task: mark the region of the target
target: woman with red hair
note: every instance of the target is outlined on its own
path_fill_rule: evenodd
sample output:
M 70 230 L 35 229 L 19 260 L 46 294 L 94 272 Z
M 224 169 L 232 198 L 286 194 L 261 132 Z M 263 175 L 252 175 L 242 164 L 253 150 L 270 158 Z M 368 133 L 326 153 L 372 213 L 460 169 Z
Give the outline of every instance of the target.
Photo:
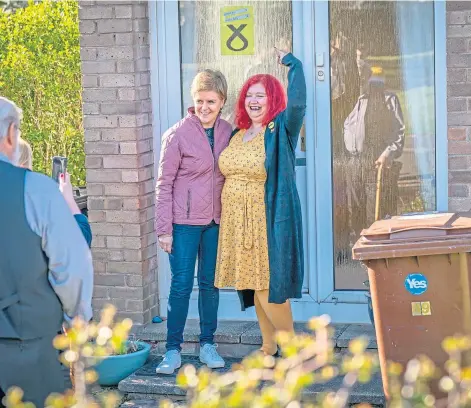
M 302 63 L 290 53 L 277 50 L 279 62 L 289 68 L 287 96 L 281 83 L 273 76 L 266 74 L 256 75 L 248 79 L 241 89 L 236 107 L 236 128 L 230 143 L 219 158 L 219 167 L 226 179 L 222 194 L 222 208 L 215 287 L 234 287 L 239 293 L 243 310 L 255 305 L 263 340 L 262 351 L 268 355 L 277 355 L 276 331 L 293 332 L 293 321 L 289 298 L 300 298 L 304 273 L 301 210 L 295 180 L 295 151 L 306 108 L 306 88 Z

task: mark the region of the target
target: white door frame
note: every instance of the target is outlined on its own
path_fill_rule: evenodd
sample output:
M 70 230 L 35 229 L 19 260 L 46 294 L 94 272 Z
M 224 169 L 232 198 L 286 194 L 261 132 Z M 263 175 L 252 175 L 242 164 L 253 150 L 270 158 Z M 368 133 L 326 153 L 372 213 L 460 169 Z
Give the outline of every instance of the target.
M 305 263 L 305 272 L 308 276 L 308 291 L 303 297 L 292 301 L 293 312 L 296 320 L 304 321 L 313 316 L 328 313 L 334 322 L 355 323 L 369 322 L 364 293 L 360 291 L 334 291 L 332 208 L 332 186 L 330 127 L 330 81 L 320 82 L 316 80 L 316 56 L 324 55 L 325 72 L 330 72 L 329 61 L 329 14 L 327 1 L 294 1 L 293 3 L 293 52 L 303 61 L 307 88 L 307 111 L 305 120 L 306 142 L 306 154 L 298 151 L 297 181 L 303 208 Z M 162 133 L 181 118 L 181 79 L 178 0 L 149 2 L 149 12 L 151 51 L 151 74 L 154 144 L 154 173 L 156 176 L 160 152 L 160 139 Z M 439 210 L 446 210 L 448 205 L 447 137 L 446 110 L 446 14 L 444 1 L 436 1 L 435 6 L 435 53 L 440 57 L 435 59 L 436 120 L 437 138 L 436 142 L 437 206 Z M 253 309 L 241 313 L 238 296 L 234 292 L 222 290 L 220 294 L 219 318 L 230 320 L 249 320 L 257 318 Z M 170 284 L 170 270 L 167 256 L 159 249 L 158 260 L 158 292 L 161 316 L 166 316 Z M 190 317 L 197 318 L 197 292 L 193 291 L 190 302 Z

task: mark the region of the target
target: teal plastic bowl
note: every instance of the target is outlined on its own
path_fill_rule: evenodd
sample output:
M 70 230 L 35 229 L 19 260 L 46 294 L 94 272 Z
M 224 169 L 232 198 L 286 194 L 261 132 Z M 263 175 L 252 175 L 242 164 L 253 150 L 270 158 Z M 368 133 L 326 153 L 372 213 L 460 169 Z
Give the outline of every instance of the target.
M 151 347 L 148 343 L 137 341 L 139 350 L 133 353 L 120 355 L 114 355 L 106 357 L 98 364 L 94 368 L 98 375 L 98 384 L 105 386 L 117 385 L 122 380 L 143 366 L 147 360 Z

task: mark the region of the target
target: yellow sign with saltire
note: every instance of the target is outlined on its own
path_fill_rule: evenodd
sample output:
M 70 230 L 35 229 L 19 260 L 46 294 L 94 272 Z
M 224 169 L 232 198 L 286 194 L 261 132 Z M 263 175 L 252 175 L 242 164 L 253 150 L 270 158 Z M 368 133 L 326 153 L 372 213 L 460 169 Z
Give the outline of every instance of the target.
M 254 30 L 254 23 L 253 6 L 223 6 L 220 11 L 221 45 L 221 55 L 254 55 L 255 51 Z

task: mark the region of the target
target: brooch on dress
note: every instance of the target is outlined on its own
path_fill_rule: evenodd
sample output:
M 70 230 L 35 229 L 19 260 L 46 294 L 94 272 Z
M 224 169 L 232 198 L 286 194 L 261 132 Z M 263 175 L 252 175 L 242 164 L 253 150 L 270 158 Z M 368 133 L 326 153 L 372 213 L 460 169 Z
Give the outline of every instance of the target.
M 274 132 L 274 126 L 275 128 L 274 122 L 270 122 L 268 125 L 268 129 L 269 128 L 271 132 Z

